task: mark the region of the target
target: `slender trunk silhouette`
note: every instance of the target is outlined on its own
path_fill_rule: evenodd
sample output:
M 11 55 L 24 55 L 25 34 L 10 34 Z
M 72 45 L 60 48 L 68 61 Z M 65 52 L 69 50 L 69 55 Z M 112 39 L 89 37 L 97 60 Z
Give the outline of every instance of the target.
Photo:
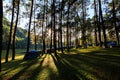
M 3 37 L 2 39 L 3 29 L 3 1 L 4 0 L 0 1 L 0 15 L 1 13 L 0 18 L 0 73 L 1 71 L 1 67 L 2 69 L 1 65 L 1 61 L 2 49 L 2 43 Z
M 116 18 L 115 5 L 114 0 L 112 0 L 113 10 L 112 14 L 113 12 L 113 26 L 115 27 L 115 31 L 117 42 L 118 46 L 119 44 L 119 38 L 118 31 L 116 23 Z
M 41 52 L 45 53 L 45 41 L 44 30 L 43 32 L 44 28 L 44 24 L 45 14 L 45 0 L 44 1 L 44 5 L 43 12 L 43 16 L 42 29 L 42 40 L 43 44 L 42 42 L 43 46 L 43 51 Z
M 13 7 L 12 8 L 12 15 L 10 28 L 10 32 L 9 39 L 7 47 L 6 55 L 5 62 L 8 62 L 9 48 L 10 49 L 11 42 L 12 38 L 11 40 L 12 36 L 12 32 L 13 26 L 14 14 L 15 2 L 15 0 L 13 0 L 12 3 Z
M 100 21 L 100 17 L 98 17 L 98 23 L 97 21 L 98 27 L 98 33 L 99 39 L 100 47 L 102 47 L 102 43 L 101 34 L 101 30 Z
M 69 29 L 70 33 L 70 37 L 69 42 L 71 48 L 72 45 L 72 39 L 71 41 L 72 37 L 71 26 L 70 27 L 70 31 Z
M 17 14 L 16 21 L 14 29 L 13 37 L 12 46 L 12 60 L 16 59 L 15 58 L 15 39 L 17 27 L 18 21 L 19 12 L 19 8 L 20 0 L 18 0 L 17 5 L 18 3 L 17 10 Z
M 101 0 L 97 0 L 99 1 L 99 13 L 100 15 L 99 16 L 101 20 L 102 27 L 104 39 L 104 45 L 106 49 L 108 47 L 107 44 L 106 30 L 105 25 L 104 27 L 104 22 L 102 13 Z
M 51 37 L 50 40 L 50 53 L 51 55 L 52 45 L 52 37 L 53 33 L 52 35 L 53 28 L 53 24 L 52 21 L 53 17 L 52 19 L 53 11 L 52 11 L 51 11 L 51 32 L 50 37 Z M 52 10 L 53 9 L 53 4 L 51 9 Z
M 98 23 L 97 18 L 97 13 L 96 4 L 96 0 L 94 0 L 94 22 L 95 34 L 95 45 L 97 46 L 98 45 L 98 41 L 96 40 L 98 40 L 97 35 L 97 28 L 98 26 L 97 21 Z
M 67 35 L 66 33 L 67 39 L 67 51 L 69 51 L 69 15 L 70 7 L 70 3 L 68 1 L 68 5 L 67 14 Z
M 85 4 L 83 0 L 82 2 L 82 46 L 83 44 L 84 48 L 87 48 L 86 41 L 86 36 L 85 33 L 86 35 L 85 24 L 85 9 L 84 4 Z
M 97 12 L 98 12 L 98 7 L 97 2 L 98 1 L 94 0 L 94 6 L 95 12 L 96 24 L 98 31 L 98 36 L 100 47 L 102 47 L 101 32 L 100 21 L 100 16 L 99 18 L 100 14 L 99 16 Z
M 52 22 L 52 14 L 51 16 L 51 32 L 50 36 L 51 34 L 50 38 L 51 36 L 50 41 L 50 53 L 51 55 L 52 45 L 52 34 L 53 36 L 52 32 L 53 28 L 52 25 L 53 27 Z
M 26 50 L 27 54 L 29 52 L 30 44 L 30 34 L 31 22 L 33 10 L 33 0 L 31 2 L 31 6 L 30 17 L 29 22 L 28 33 L 27 46 L 27 52 Z
M 50 41 L 50 55 L 52 50 L 52 46 L 53 40 L 52 41 L 53 33 L 53 2 L 51 5 L 51 26 L 50 24 L 51 29 L 51 33 L 50 36 L 51 34 L 50 38 L 51 36 Z M 51 1 L 52 3 L 52 0 Z
M 58 47 L 56 48 L 60 48 L 60 31 L 58 29 Z
M 61 4 L 60 7 L 61 5 L 60 10 L 61 8 L 60 13 L 60 39 L 61 51 L 63 54 L 63 50 L 62 37 L 62 16 L 64 5 L 64 0 L 62 0 Z
M 56 22 L 55 15 L 55 10 L 56 12 L 55 4 L 55 0 L 53 0 L 53 15 L 54 19 L 53 17 L 54 21 L 53 19 L 54 23 L 53 27 L 54 35 L 54 51 L 55 55 L 57 55 L 56 48 L 56 29 L 55 24 L 56 26 L 55 20 Z
M 60 12 L 60 20 L 61 18 L 60 23 L 60 39 L 61 51 L 63 54 L 63 49 L 62 38 L 63 40 L 62 35 L 62 10 Z M 62 7 L 60 8 L 62 9 Z
M 76 23 L 74 24 L 75 28 L 75 34 L 76 38 L 75 43 L 76 48 L 78 48 L 78 43 L 79 45 L 78 40 L 78 35 L 77 37 L 78 31 L 78 21 L 76 25 Z
M 34 7 L 34 40 L 35 46 L 35 50 L 37 50 L 37 42 L 36 33 L 36 29 L 35 26 L 36 28 L 35 19 L 35 5 Z M 34 1 L 34 3 L 35 3 L 35 2 Z

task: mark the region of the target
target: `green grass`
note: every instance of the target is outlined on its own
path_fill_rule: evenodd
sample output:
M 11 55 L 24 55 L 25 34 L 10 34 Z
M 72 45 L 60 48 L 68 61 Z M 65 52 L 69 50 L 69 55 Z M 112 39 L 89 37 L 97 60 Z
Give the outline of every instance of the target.
M 23 49 L 16 49 L 16 55 L 15 53 L 16 57 L 15 58 L 21 57 L 25 54 L 22 52 L 25 52 L 25 50 Z M 6 50 L 2 50 L 2 56 L 1 59 L 2 57 L 2 62 L 5 62 Z M 11 60 L 12 52 L 12 50 L 10 50 L 9 55 L 9 60 Z
M 73 49 L 69 52 L 66 52 L 65 50 L 64 54 L 61 54 L 60 51 L 56 57 L 54 54 L 45 54 L 42 56 L 33 60 L 29 60 L 25 61 L 21 59 L 24 57 L 17 57 L 16 60 L 12 61 L 10 61 L 7 63 L 2 63 L 2 71 L 0 74 L 0 80 L 120 80 L 120 49 L 116 48 L 107 49 L 99 48 L 93 47 L 95 48 L 81 49 Z

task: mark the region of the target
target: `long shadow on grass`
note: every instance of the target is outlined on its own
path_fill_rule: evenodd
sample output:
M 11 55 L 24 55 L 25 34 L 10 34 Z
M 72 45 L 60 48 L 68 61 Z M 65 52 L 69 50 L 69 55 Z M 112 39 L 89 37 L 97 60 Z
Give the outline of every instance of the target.
M 39 66 L 38 67 L 41 67 L 42 63 L 44 61 L 44 59 L 46 56 L 45 56 L 41 59 L 40 63 L 38 62 L 39 59 L 38 58 L 33 60 L 27 60 L 27 61 L 23 61 L 23 62 L 19 63 L 20 65 L 19 66 L 16 65 L 16 67 L 13 68 L 12 70 L 16 69 L 16 68 L 24 67 L 18 72 L 10 78 L 9 78 L 9 80 L 16 80 L 16 79 L 19 79 L 21 76 L 24 76 L 24 78 L 27 77 L 27 76 L 25 76 L 23 75 L 24 73 L 34 73 L 34 70 L 31 70 L 31 72 L 27 72 L 27 71 L 32 66 L 36 64 L 39 63 Z M 29 77 L 34 77 L 34 74 L 28 75 L 28 79 Z M 15 66 L 15 65 L 14 65 Z
M 28 67 L 26 66 L 32 65 L 32 61 L 33 63 L 37 61 L 37 59 L 33 60 L 26 61 L 22 60 L 18 60 L 10 61 L 7 63 L 2 63 L 2 72 L 0 74 L 0 80 L 4 79 L 7 80 L 12 76 L 8 76 L 12 74 L 15 75 L 16 75 L 17 71 L 18 73 L 17 69 L 23 70 L 23 69 Z M 16 71 L 15 72 L 15 70 L 16 70 Z
M 54 73 L 53 68 L 51 68 L 49 64 L 52 62 L 48 62 L 50 61 L 50 57 L 52 57 L 48 54 L 45 55 L 48 57 L 46 57 L 48 61 L 47 62 L 46 65 L 44 62 L 44 66 L 40 67 L 42 66 L 40 65 L 32 72 L 34 73 L 33 76 L 30 77 L 29 80 L 38 80 L 38 75 L 40 80 L 41 77 L 45 77 L 45 79 L 43 80 L 56 80 L 57 76 L 55 72 Z M 42 71 L 46 71 L 45 70 L 49 71 L 45 74 L 46 73 L 42 73 L 45 75 L 41 76 L 40 74 Z
M 59 56 L 57 56 L 51 55 L 58 70 L 59 74 L 59 80 L 81 80 L 79 79 L 87 80 L 85 76 L 81 74 L 80 74 L 77 69 L 73 68 L 73 65 Z M 78 72 L 79 73 L 79 77 L 78 74 Z
M 0 75 L 0 76 L 4 75 L 17 68 L 25 64 L 27 61 L 19 60 L 13 60 L 15 61 L 11 61 L 7 63 L 3 63 L 2 66 L 4 66 L 2 69 L 2 71 L 5 71 L 1 74 Z M 20 66 L 21 63 L 25 63 L 21 65 Z
M 71 49 L 72 53 L 77 53 L 78 55 L 78 52 L 81 56 L 82 54 L 86 56 L 87 56 L 91 57 L 90 56 L 94 58 L 96 58 L 100 60 L 110 61 L 111 62 L 119 64 L 120 62 L 120 50 L 115 48 L 110 48 L 106 49 L 102 48 L 104 49 L 101 48 L 100 50 L 96 50 L 89 52 L 85 52 L 83 53 L 78 50 L 79 49 L 72 50 Z
M 56 65 L 60 64 L 61 59 L 65 59 L 63 60 L 65 61 L 70 64 L 71 64 L 73 70 L 78 70 L 73 72 L 75 73 L 73 74 L 76 74 L 83 80 L 85 79 L 80 76 L 82 75 L 86 77 L 84 78 L 90 79 L 105 80 L 120 80 L 120 67 L 119 60 L 120 62 L 120 57 L 117 56 L 117 57 L 108 54 L 103 55 L 105 53 L 101 53 L 103 54 L 101 55 L 98 55 L 99 51 L 98 52 L 96 51 L 86 53 L 82 53 L 78 51 L 75 51 L 73 52 L 77 54 L 63 54 L 59 55 L 60 57 L 58 61 L 58 59 L 55 61 Z M 62 67 L 62 66 L 57 68 L 60 70 Z M 68 74 L 70 73 L 66 71 L 66 74 Z M 64 62 L 61 62 L 61 65 L 63 65 L 62 63 Z M 70 67 L 69 65 L 66 66 Z M 107 53 L 107 51 L 105 52 Z M 71 78 L 72 80 L 72 77 Z

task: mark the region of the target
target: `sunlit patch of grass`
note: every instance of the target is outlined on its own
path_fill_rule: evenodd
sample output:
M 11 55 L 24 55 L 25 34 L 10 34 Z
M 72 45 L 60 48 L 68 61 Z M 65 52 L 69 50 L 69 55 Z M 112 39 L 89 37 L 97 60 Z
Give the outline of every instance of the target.
M 88 48 L 78 49 L 77 50 L 82 53 L 88 53 L 94 51 L 101 50 L 101 48 L 99 47 L 92 47 L 94 48 L 89 47 Z
M 55 64 L 54 63 L 54 62 L 51 56 L 48 54 L 45 59 L 42 65 L 41 70 L 38 74 L 37 78 L 35 79 L 38 80 L 54 80 L 52 79 L 57 80 L 55 79 L 58 75 L 58 72 Z
M 23 59 L 24 55 L 19 55 L 18 57 L 18 55 L 14 58 L 18 60 L 19 59 Z M 2 59 L 2 63 L 6 62 L 5 61 L 5 59 Z M 11 57 L 10 58 L 9 56 L 8 61 L 11 61 Z
M 10 78 L 19 72 L 25 67 L 23 66 L 20 67 L 15 69 L 14 69 L 10 71 L 9 72 L 9 73 L 4 74 L 2 77 L 10 79 L 8 78 Z
M 15 59 L 19 59 L 23 58 L 24 54 L 22 53 L 26 51 L 23 49 L 16 49 Z M 1 56 L 2 60 L 2 63 L 5 62 L 6 50 L 2 50 L 2 58 Z M 8 61 L 11 61 L 12 53 L 11 49 L 9 53 L 9 54 L 8 58 L 9 56 Z

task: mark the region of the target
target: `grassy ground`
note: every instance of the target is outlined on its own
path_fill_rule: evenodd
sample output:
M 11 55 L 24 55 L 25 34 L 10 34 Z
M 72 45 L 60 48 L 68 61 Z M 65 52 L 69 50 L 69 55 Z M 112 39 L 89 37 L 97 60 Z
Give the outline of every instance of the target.
M 22 53 L 26 51 L 23 49 L 16 49 L 16 60 L 19 56 L 20 59 L 24 54 L 25 53 Z M 2 57 L 2 62 L 5 62 L 6 50 L 2 50 L 2 56 L 1 59 Z M 9 55 L 9 62 L 11 60 L 12 52 L 12 50 L 10 50 Z
M 3 63 L 2 66 L 2 71 L 0 74 L 0 80 L 120 80 L 120 49 L 115 49 L 117 48 L 111 49 L 93 48 L 90 48 L 86 49 L 73 49 L 69 52 L 64 52 L 64 54 L 62 54 L 59 52 L 57 56 L 56 56 L 52 54 L 45 54 L 36 59 L 32 60 L 28 60 L 26 61 L 22 60 L 23 56 L 19 56 L 15 61 L 11 61 L 7 63 Z

